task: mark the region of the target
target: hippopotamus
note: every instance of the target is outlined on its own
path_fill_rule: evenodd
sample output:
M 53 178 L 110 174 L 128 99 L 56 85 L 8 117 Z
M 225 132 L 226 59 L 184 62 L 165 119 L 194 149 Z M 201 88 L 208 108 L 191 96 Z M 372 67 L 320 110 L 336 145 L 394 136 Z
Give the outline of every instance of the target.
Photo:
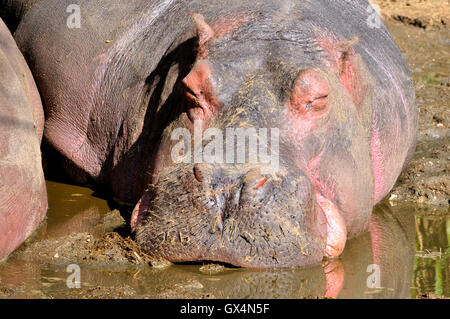
M 38 0 L 22 11 L 15 38 L 36 78 L 45 105 L 46 117 L 44 134 L 46 142 L 60 154 L 60 164 L 77 183 L 93 183 L 108 190 L 118 202 L 134 206 L 130 224 L 136 240 L 142 249 L 153 257 L 175 262 L 218 261 L 242 267 L 265 268 L 308 266 L 340 256 L 348 239 L 368 230 L 372 209 L 390 190 L 414 152 L 417 130 L 417 108 L 410 72 L 403 56 L 383 23 L 369 23 L 369 1 L 329 1 L 271 0 L 260 2 L 233 0 L 142 0 L 97 2 L 80 0 L 74 6 L 70 0 Z
M 44 218 L 47 210 L 47 195 L 41 160 L 40 144 L 44 123 L 44 115 L 41 100 L 34 80 L 24 58 L 17 47 L 12 36 L 3 22 L 0 18 L 0 159 L 0 260 L 7 256 L 34 232 Z

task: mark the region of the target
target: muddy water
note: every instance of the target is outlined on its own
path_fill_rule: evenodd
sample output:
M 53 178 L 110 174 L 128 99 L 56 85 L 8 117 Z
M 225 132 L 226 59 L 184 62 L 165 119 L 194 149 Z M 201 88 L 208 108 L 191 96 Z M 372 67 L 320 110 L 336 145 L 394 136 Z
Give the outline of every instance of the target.
M 57 237 L 62 234 L 66 234 L 70 232 L 82 232 L 89 229 L 89 222 L 93 221 L 111 210 L 106 201 L 96 196 L 92 189 L 64 184 L 55 182 L 47 181 L 47 188 L 49 200 L 49 210 L 45 232 L 47 237 Z M 68 230 L 68 224 L 70 227 Z
M 450 269 L 449 264 L 450 220 L 446 211 L 429 210 L 387 202 L 377 206 L 374 212 L 369 232 L 348 241 L 345 251 L 339 259 L 304 269 L 269 270 L 261 271 L 225 267 L 220 265 L 172 265 L 166 268 L 158 268 L 143 264 L 115 261 L 86 263 L 82 256 L 70 261 L 70 250 L 77 250 L 69 239 L 75 236 L 88 240 L 111 230 L 100 226 L 108 219 L 110 208 L 105 200 L 98 198 L 91 189 L 52 182 L 48 182 L 49 200 L 48 219 L 35 236 L 5 262 L 0 265 L 0 297 L 9 298 L 253 298 L 294 298 L 317 297 L 356 298 L 406 298 L 442 296 L 450 297 Z M 68 288 L 67 281 L 74 283 L 66 269 L 69 264 L 78 264 L 80 268 L 80 288 Z M 98 254 L 109 254 L 105 249 Z M 30 250 L 32 258 L 27 257 Z

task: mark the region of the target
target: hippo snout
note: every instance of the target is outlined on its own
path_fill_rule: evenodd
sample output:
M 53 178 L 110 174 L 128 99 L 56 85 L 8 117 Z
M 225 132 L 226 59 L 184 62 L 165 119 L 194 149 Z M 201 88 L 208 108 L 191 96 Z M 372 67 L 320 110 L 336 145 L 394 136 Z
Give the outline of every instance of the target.
M 234 194 L 232 199 L 235 205 L 239 204 L 241 198 L 261 202 L 271 190 L 273 186 L 270 176 L 262 174 L 260 167 L 248 168 L 246 173 L 231 177 L 226 175 L 231 174 L 230 169 L 224 168 L 219 168 L 206 164 L 195 164 L 193 171 L 194 179 L 203 184 L 205 188 L 210 188 L 217 187 L 222 181 L 224 189 L 234 187 Z
M 243 174 L 237 174 L 231 169 L 224 167 L 218 167 L 207 164 L 195 164 L 193 170 L 193 176 L 196 182 L 200 183 L 205 196 L 205 207 L 210 212 L 214 212 L 213 217 L 214 226 L 211 231 L 213 234 L 216 230 L 223 231 L 223 225 L 227 219 L 233 218 L 243 207 L 256 207 L 261 205 L 266 197 L 273 193 L 274 182 L 271 181 L 269 176 L 264 176 L 259 167 L 247 168 L 247 172 Z
M 323 258 L 326 246 L 326 224 L 325 219 L 316 202 L 314 187 L 307 177 L 293 171 L 283 170 L 278 174 L 265 174 L 259 165 L 211 165 L 202 163 L 179 167 L 161 178 L 158 184 L 147 191 L 148 201 L 141 208 L 141 214 L 136 230 L 136 240 L 152 256 L 166 259 L 173 262 L 198 261 L 220 261 L 238 266 L 260 268 L 304 266 L 319 263 Z

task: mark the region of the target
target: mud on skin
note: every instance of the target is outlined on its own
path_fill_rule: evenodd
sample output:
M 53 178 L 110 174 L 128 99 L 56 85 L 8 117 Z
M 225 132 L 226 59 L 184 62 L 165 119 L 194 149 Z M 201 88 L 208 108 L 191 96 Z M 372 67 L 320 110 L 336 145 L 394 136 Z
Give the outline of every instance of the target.
M 70 1 L 40 0 L 25 14 L 16 31 L 16 40 L 34 72 L 46 106 L 47 115 L 45 131 L 46 141 L 64 157 L 64 165 L 74 180 L 84 183 L 90 181 L 107 188 L 121 201 L 137 204 L 132 221 L 138 244 L 151 255 L 172 261 L 215 260 L 247 267 L 280 267 L 305 266 L 319 263 L 325 257 L 338 257 L 343 250 L 346 240 L 367 230 L 373 206 L 387 194 L 414 151 L 417 125 L 417 113 L 411 77 L 405 61 L 386 28 L 368 29 L 366 23 L 368 1 L 359 1 L 350 8 L 345 1 L 267 1 L 262 4 L 244 4 L 240 1 L 149 1 L 111 2 L 111 11 L 88 1 L 79 2 L 86 12 L 83 28 L 73 31 L 61 26 L 62 19 L 53 12 L 64 12 Z M 181 127 L 192 131 L 195 120 L 203 120 L 203 130 L 213 127 L 223 130 L 229 127 L 256 128 L 280 128 L 280 170 L 266 175 L 261 164 L 213 165 L 203 164 L 176 164 L 171 159 L 171 131 Z
M 389 66 L 377 66 L 378 60 L 370 50 L 365 51 L 369 66 L 356 49 L 365 39 L 347 37 L 348 41 L 338 42 L 325 29 L 309 35 L 305 28 L 307 24 L 279 22 L 281 7 L 276 14 L 265 8 L 240 26 L 231 31 L 231 35 L 218 36 L 221 30 L 209 25 L 202 17 L 194 17 L 200 47 L 196 62 L 183 82 L 187 96 L 187 115 L 183 114 L 163 132 L 163 145 L 171 145 L 168 137 L 175 126 L 191 128 L 194 120 L 203 120 L 207 127 L 280 127 L 280 171 L 273 176 L 261 174 L 262 167 L 255 165 L 176 165 L 163 167 L 135 210 L 136 238 L 148 252 L 172 261 L 203 260 L 216 260 L 247 267 L 285 267 L 316 264 L 324 257 L 337 257 L 343 251 L 346 239 L 367 230 L 372 205 L 380 200 L 390 189 L 403 166 L 393 162 L 394 157 L 405 163 L 407 157 L 411 157 L 415 141 L 416 115 L 414 95 L 403 58 L 397 56 L 403 68 L 398 74 L 404 79 L 394 79 Z M 400 130 L 408 142 L 394 151 L 384 143 L 394 138 L 392 130 Z M 390 102 L 398 105 L 396 119 L 391 123 L 384 115 Z M 397 90 L 377 95 L 376 84 L 385 85 L 390 81 Z M 166 150 L 160 149 L 157 156 L 167 163 Z M 288 31 L 273 33 L 281 24 L 287 30 L 295 30 L 294 35 Z M 243 43 L 252 43 L 245 52 L 240 51 Z M 384 101 L 385 105 L 372 105 L 373 100 Z M 289 14 L 295 16 L 295 8 Z M 305 50 L 299 54 L 299 46 Z

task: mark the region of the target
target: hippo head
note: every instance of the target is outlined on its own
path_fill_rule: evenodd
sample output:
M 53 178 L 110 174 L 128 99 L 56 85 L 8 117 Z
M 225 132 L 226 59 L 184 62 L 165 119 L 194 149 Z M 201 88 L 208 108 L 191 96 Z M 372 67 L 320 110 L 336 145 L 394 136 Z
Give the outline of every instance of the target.
M 189 73 L 180 83 L 184 93 L 182 114 L 165 128 L 155 160 L 154 179 L 133 212 L 132 223 L 138 243 L 151 255 L 175 262 L 194 261 L 219 261 L 239 266 L 257 268 L 304 266 L 320 263 L 324 257 L 337 257 L 343 251 L 347 237 L 366 231 L 374 201 L 374 181 L 370 145 L 371 123 L 369 79 L 362 60 L 355 50 L 356 40 L 338 39 L 333 34 L 301 21 L 284 22 L 266 21 L 260 17 L 257 24 L 249 17 L 235 17 L 207 24 L 201 15 L 194 15 L 198 38 L 197 58 Z

